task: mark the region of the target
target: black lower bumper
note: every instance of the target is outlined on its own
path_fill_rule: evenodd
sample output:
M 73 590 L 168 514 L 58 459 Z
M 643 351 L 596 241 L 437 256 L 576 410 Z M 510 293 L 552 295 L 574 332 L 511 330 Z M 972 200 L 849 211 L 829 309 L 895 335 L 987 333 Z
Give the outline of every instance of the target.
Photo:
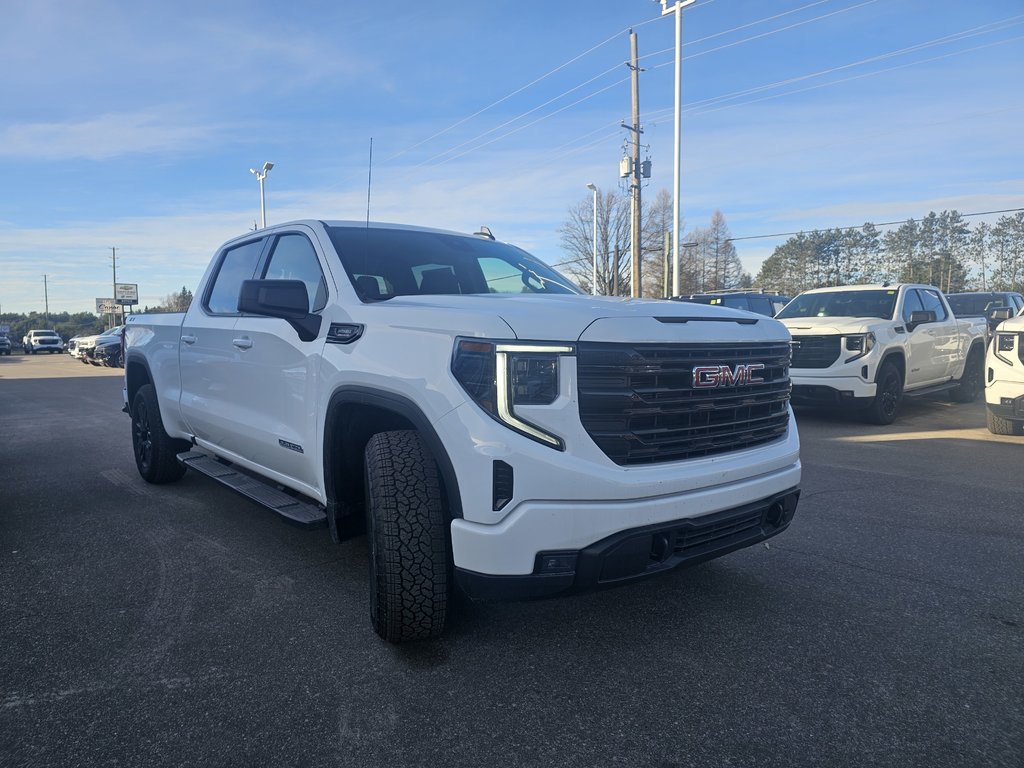
M 622 531 L 579 550 L 544 551 L 537 554 L 533 573 L 527 575 L 497 576 L 455 568 L 456 583 L 470 598 L 508 600 L 541 598 L 555 595 L 623 585 L 680 567 L 697 564 L 761 542 L 785 530 L 794 516 L 800 493 L 799 489 L 793 488 L 783 493 L 743 506 L 694 518 L 684 519 Z
M 996 416 L 1000 418 L 1012 421 L 1019 420 L 1024 420 L 1024 396 L 1014 398 L 1001 398 L 1000 404 L 987 403 L 987 408 Z
M 833 407 L 845 407 L 854 408 L 863 407 L 869 404 L 874 398 L 855 398 L 852 391 L 844 390 L 838 390 L 828 385 L 793 385 L 791 395 L 791 403 L 795 405 Z

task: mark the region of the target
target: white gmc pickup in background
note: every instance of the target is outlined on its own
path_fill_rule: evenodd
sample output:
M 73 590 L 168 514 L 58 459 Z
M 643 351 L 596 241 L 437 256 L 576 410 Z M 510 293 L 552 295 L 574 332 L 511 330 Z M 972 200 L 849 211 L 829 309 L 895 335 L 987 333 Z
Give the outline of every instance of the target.
M 1012 435 L 1024 435 L 1024 310 L 1015 317 L 1006 319 L 997 328 L 989 345 L 986 363 L 985 395 L 988 428 L 993 434 Z
M 727 553 L 774 536 L 789 526 L 797 505 L 801 472 L 798 435 L 789 404 L 790 336 L 782 324 L 768 317 L 703 305 L 586 296 L 562 276 L 522 250 L 491 238 L 393 225 L 300 221 L 245 234 L 217 251 L 185 315 L 129 315 L 125 335 L 125 396 L 138 470 L 149 483 L 173 482 L 188 468 L 204 473 L 301 525 L 327 525 L 336 540 L 366 527 L 371 561 L 371 620 L 376 631 L 391 642 L 433 636 L 444 629 L 451 589 L 458 587 L 474 598 L 536 597 L 622 583 Z
M 912 284 L 839 286 L 806 291 L 795 298 L 776 316 L 793 335 L 792 381 L 794 403 L 859 407 L 869 422 L 888 425 L 896 419 L 903 396 L 949 391 L 954 400 L 967 403 L 976 400 L 984 388 L 986 324 L 983 318 L 956 319 L 941 292 L 933 286 Z

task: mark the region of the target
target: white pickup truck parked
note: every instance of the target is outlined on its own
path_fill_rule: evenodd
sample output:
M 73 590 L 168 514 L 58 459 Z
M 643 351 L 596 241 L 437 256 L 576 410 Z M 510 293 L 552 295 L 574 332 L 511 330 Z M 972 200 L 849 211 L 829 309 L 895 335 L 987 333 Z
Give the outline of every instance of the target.
M 985 393 L 988 429 L 993 433 L 1005 435 L 1024 434 L 1024 309 L 1016 317 L 1007 319 L 998 326 L 989 345 L 986 363 L 986 384 Z
M 941 292 L 933 286 L 913 284 L 893 285 L 858 285 L 816 289 L 800 294 L 777 315 L 793 336 L 792 382 L 794 403 L 861 407 L 868 422 L 887 425 L 896 419 L 903 395 L 922 395 L 948 390 L 957 402 L 974 402 L 983 390 L 986 326 L 983 318 L 956 319 Z
M 632 581 L 688 563 L 701 562 L 772 537 L 788 527 L 797 506 L 801 470 L 797 430 L 789 404 L 789 333 L 774 319 L 703 305 L 586 296 L 554 270 L 515 247 L 479 236 L 392 225 L 302 220 L 246 234 L 222 246 L 212 261 L 186 314 L 129 315 L 125 335 L 125 396 L 138 470 L 152 484 L 177 480 L 188 467 L 208 475 L 298 523 L 328 526 L 336 541 L 366 526 L 371 560 L 371 621 L 379 635 L 393 641 L 433 636 L 444 628 L 450 591 L 456 585 L 474 598 L 536 597 Z

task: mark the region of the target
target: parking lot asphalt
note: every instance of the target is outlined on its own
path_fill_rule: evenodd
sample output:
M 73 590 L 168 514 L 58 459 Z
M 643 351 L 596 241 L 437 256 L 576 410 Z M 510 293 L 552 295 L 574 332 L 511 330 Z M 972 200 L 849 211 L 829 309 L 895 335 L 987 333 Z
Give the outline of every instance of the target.
M 898 423 L 879 428 L 842 414 L 798 410 L 805 472 L 801 504 L 790 530 L 763 545 L 630 587 L 541 602 L 461 604 L 448 634 L 438 641 L 395 647 L 379 641 L 368 623 L 366 547 L 362 538 L 332 546 L 326 531 L 301 531 L 193 473 L 172 486 L 149 486 L 136 475 L 118 371 L 91 369 L 65 357 L 11 356 L 0 365 L 0 766 L 610 766 L 1024 766 L 1024 438 L 994 437 L 984 427 L 984 404 L 955 405 L 936 399 L 908 402 Z

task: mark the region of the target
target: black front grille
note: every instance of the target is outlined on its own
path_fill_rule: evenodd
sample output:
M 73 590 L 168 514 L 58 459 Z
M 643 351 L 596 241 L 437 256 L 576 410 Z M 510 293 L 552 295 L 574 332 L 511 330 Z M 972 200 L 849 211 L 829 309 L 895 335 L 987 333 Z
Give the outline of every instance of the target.
M 577 351 L 579 403 L 583 426 L 602 451 L 618 465 L 661 463 L 730 452 L 760 445 L 781 438 L 788 428 L 789 374 L 789 343 L 653 344 L 637 345 L 581 342 Z M 725 381 L 722 386 L 694 388 L 694 367 L 726 367 L 725 380 L 752 364 L 758 381 L 748 383 Z
M 822 336 L 793 336 L 792 367 L 798 369 L 815 368 L 820 369 L 829 367 L 839 358 L 841 335 L 824 335 Z
M 675 533 L 673 548 L 674 554 L 686 554 L 716 544 L 727 544 L 729 541 L 742 538 L 761 527 L 765 509 L 757 508 L 755 509 L 745 509 L 735 515 L 725 516 L 710 516 L 707 522 L 698 517 L 690 526 L 678 529 Z

